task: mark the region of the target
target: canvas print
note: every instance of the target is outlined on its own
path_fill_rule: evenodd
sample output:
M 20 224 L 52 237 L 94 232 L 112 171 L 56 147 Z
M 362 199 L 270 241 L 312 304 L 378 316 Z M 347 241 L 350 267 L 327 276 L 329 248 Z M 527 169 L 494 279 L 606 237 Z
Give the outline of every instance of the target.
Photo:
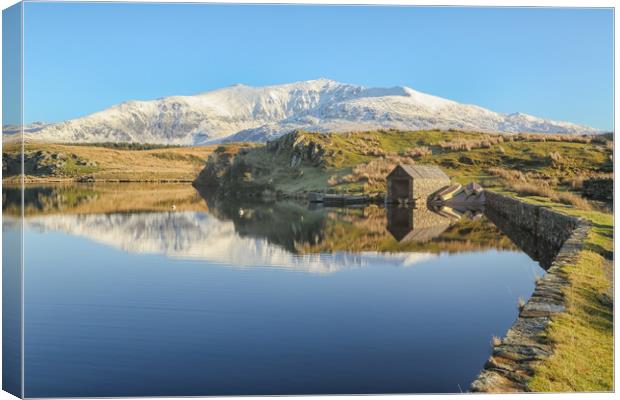
M 614 8 L 351 6 L 300 4 L 117 3 L 23 1 L 3 10 L 3 316 L 3 389 L 18 397 L 77 397 L 565 392 L 613 391 L 613 123 Z

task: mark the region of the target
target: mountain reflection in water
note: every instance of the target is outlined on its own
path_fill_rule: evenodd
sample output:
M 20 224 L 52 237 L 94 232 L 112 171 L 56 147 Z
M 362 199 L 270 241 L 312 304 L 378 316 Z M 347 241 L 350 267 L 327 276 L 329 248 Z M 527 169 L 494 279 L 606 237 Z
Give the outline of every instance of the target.
M 237 267 L 273 267 L 317 273 L 329 273 L 345 268 L 354 268 L 377 264 L 399 266 L 409 266 L 436 256 L 441 253 L 490 249 L 515 250 L 514 245 L 485 218 L 455 220 L 429 210 L 397 207 L 384 208 L 375 206 L 356 208 L 328 209 L 291 201 L 268 203 L 223 201 L 194 193 L 185 193 L 192 201 L 175 194 L 171 200 L 163 201 L 159 191 L 151 193 L 137 189 L 140 196 L 154 199 L 152 206 L 156 211 L 151 211 L 144 205 L 133 211 L 96 213 L 94 204 L 101 203 L 101 209 L 118 203 L 118 190 L 112 190 L 113 196 L 94 187 L 62 186 L 58 187 L 28 187 L 25 192 L 26 214 L 25 226 L 40 232 L 56 231 L 78 236 L 132 253 L 163 254 L 170 257 L 193 259 Z M 16 193 L 9 190 L 5 196 L 5 207 L 10 209 Z M 184 211 L 169 211 L 177 206 L 175 202 L 195 205 Z M 128 202 L 136 202 L 136 194 L 128 191 Z M 187 186 L 181 186 L 179 190 L 187 190 Z

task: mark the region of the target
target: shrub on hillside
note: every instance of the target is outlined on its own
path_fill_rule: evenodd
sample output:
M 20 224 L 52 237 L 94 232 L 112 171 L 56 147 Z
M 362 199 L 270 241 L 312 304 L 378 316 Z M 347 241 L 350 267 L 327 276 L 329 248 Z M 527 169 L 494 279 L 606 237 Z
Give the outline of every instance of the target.
M 402 152 L 401 153 L 400 155 L 404 157 L 414 158 L 414 159 L 432 155 L 432 151 L 429 147 L 425 146 L 418 146 Z
M 439 147 L 445 150 L 456 151 L 469 151 L 473 149 L 484 148 L 491 148 L 493 145 L 503 143 L 504 139 L 503 135 L 481 135 L 481 137 L 476 139 L 455 139 L 447 141 L 442 141 L 438 143 Z
M 552 201 L 573 206 L 580 209 L 587 210 L 591 208 L 589 202 L 580 196 L 570 192 L 563 192 L 554 190 L 550 187 L 550 183 L 557 183 L 554 181 L 545 181 L 538 179 L 531 179 L 520 171 L 503 169 L 504 168 L 492 168 L 488 171 L 493 175 L 500 177 L 508 188 L 521 195 L 530 196 L 539 196 L 548 198 Z

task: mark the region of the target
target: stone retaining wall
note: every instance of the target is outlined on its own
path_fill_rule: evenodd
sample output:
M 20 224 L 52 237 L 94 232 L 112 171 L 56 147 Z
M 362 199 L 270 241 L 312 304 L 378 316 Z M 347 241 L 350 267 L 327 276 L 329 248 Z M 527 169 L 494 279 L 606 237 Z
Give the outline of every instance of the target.
M 540 237 L 560 247 L 569 237 L 580 222 L 580 218 L 564 215 L 545 207 L 531 204 L 522 201 L 516 198 L 503 195 L 491 191 L 485 190 L 485 207 L 489 208 L 520 228 L 530 231 L 535 236 Z
M 561 267 L 576 263 L 589 229 L 589 223 L 583 219 L 567 216 L 544 207 L 528 204 L 517 199 L 486 191 L 487 207 L 507 219 L 508 223 L 512 223 L 530 231 L 538 237 L 554 242 L 561 246 L 545 276 L 537 282 L 534 292 L 527 303 L 523 306 L 517 319 L 504 338 L 494 340 L 492 353 L 483 370 L 472 384 L 470 390 L 474 392 L 521 392 L 528 391 L 528 382 L 532 377 L 535 366 L 541 363 L 553 353 L 553 346 L 543 335 L 553 316 L 566 310 L 563 288 L 569 284 L 569 278 Z

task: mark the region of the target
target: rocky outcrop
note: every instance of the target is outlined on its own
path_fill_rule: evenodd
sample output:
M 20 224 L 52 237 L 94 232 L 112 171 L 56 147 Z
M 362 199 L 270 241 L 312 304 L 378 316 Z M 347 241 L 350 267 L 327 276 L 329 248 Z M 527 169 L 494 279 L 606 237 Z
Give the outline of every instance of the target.
M 97 163 L 93 161 L 84 159 L 74 154 L 69 154 L 44 150 L 26 151 L 23 154 L 23 162 L 24 174 L 28 176 L 64 176 L 71 175 L 72 171 L 87 170 L 92 170 L 97 167 Z M 20 153 L 11 153 L 5 152 L 2 156 L 3 177 L 9 177 L 21 174 L 21 166 L 22 158 Z
M 235 154 L 226 151 L 225 147 L 218 147 L 208 158 L 205 166 L 201 171 L 193 183 L 196 185 L 208 187 L 217 187 L 221 184 L 221 180 L 232 165 Z
M 203 186 L 217 188 L 223 194 L 244 196 L 268 195 L 276 193 L 272 177 L 273 169 L 277 167 L 286 172 L 302 175 L 301 165 L 320 167 L 324 165 L 324 156 L 326 152 L 320 141 L 323 136 L 318 137 L 301 131 L 297 131 L 268 143 L 264 146 L 258 146 L 247 144 L 240 148 L 233 146 L 220 146 L 210 155 L 204 168 L 194 182 L 194 186 Z
M 521 308 L 519 316 L 504 338 L 494 339 L 492 353 L 483 370 L 470 387 L 472 392 L 521 392 L 528 391 L 528 382 L 533 375 L 535 367 L 553 354 L 554 346 L 546 338 L 545 331 L 555 315 L 564 312 L 567 306 L 564 295 L 564 289 L 569 283 L 569 277 L 564 271 L 564 266 L 576 263 L 589 229 L 589 224 L 585 220 L 564 215 L 543 207 L 529 204 L 513 198 L 487 191 L 487 210 L 503 216 L 509 225 L 515 225 L 530 231 L 534 238 L 561 245 L 544 277 L 538 281 L 534 292 L 528 301 Z
M 591 178 L 584 181 L 582 189 L 583 195 L 591 199 L 604 201 L 609 202 L 613 202 L 613 178 L 609 177 L 610 178 Z
M 296 168 L 300 166 L 302 162 L 306 161 L 316 166 L 320 166 L 323 160 L 322 157 L 325 153 L 323 146 L 311 136 L 301 131 L 296 131 L 278 139 L 268 142 L 266 146 L 267 151 L 277 156 L 285 156 L 289 158 L 289 167 Z

